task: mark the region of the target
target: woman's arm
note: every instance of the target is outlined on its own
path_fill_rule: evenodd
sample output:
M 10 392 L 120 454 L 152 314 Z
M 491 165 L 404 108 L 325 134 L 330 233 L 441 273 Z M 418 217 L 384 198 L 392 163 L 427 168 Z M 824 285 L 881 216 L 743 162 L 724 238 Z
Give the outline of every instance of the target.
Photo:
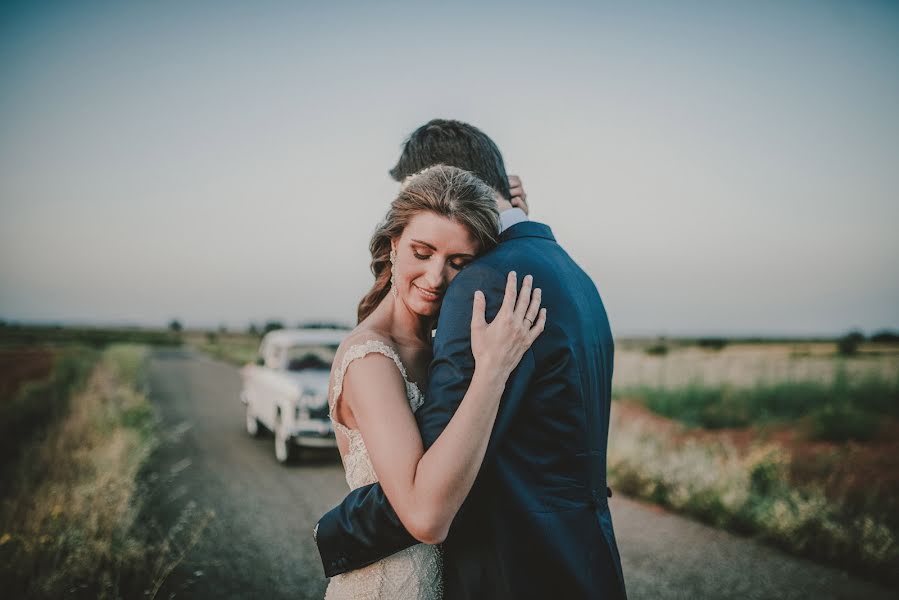
M 510 374 L 531 344 L 542 331 L 545 323 L 545 310 L 539 310 L 540 290 L 531 291 L 532 279 L 526 276 L 520 294 L 516 294 L 515 273 L 509 273 L 502 307 L 490 326 L 484 321 L 485 301 L 481 292 L 475 294 L 471 328 L 475 370 L 467 391 L 457 411 L 435 443 L 425 452 L 415 419 L 409 408 L 403 378 L 391 360 L 383 355 L 372 354 L 351 364 L 344 381 L 343 396 L 353 414 L 384 492 L 406 529 L 419 541 L 438 544 L 445 538 L 454 517 L 471 488 L 482 463 L 505 384 Z

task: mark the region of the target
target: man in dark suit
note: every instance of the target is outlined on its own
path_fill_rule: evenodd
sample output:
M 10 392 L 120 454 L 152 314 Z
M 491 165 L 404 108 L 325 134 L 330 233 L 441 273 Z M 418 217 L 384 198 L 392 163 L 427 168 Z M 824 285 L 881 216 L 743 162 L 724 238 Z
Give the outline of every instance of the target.
M 518 197 L 515 207 L 498 147 L 478 129 L 456 121 L 433 120 L 413 132 L 392 175 L 398 181 L 426 167 L 442 163 L 472 171 L 496 189 L 503 230 L 497 247 L 462 270 L 447 289 L 439 318 L 425 402 L 415 414 L 426 448 L 433 444 L 449 422 L 465 394 L 475 367 L 470 347 L 471 299 L 477 289 L 486 294 L 488 322 L 500 310 L 508 271 L 531 275 L 542 290 L 542 304 L 549 311 L 545 331 L 530 348 L 508 381 L 480 474 L 443 542 L 445 598 L 451 599 L 552 598 L 625 598 L 624 581 L 607 499 L 606 461 L 614 345 L 606 313 L 594 283 L 555 240 L 548 226 L 529 221 Z M 403 527 L 378 483 L 352 491 L 340 505 L 323 516 L 316 528 L 316 538 L 327 577 L 371 564 L 417 542 Z

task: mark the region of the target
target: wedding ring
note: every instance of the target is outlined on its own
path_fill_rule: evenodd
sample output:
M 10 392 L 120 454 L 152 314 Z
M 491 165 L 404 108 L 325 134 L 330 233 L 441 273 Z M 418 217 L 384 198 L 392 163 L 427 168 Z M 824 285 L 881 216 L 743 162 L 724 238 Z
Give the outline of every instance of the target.
M 528 321 L 530 327 L 534 326 L 533 325 L 533 321 L 526 317 L 524 317 L 524 320 Z

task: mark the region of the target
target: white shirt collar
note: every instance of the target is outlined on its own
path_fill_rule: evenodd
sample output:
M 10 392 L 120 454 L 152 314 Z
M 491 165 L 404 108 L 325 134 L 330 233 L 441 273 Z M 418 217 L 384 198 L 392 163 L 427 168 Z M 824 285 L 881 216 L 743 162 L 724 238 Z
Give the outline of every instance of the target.
M 513 207 L 513 208 L 500 212 L 500 234 L 512 226 L 524 221 L 528 221 L 529 219 L 526 213 L 521 209 L 517 207 Z

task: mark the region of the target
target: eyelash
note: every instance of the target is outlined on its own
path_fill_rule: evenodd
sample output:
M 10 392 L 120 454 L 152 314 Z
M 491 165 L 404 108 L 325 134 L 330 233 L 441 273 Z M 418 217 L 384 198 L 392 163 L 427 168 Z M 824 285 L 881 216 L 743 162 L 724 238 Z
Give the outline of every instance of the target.
M 427 260 L 432 255 L 423 255 L 413 250 L 413 255 L 419 260 Z M 468 263 L 456 264 L 449 262 L 450 266 L 456 270 L 461 271 Z

